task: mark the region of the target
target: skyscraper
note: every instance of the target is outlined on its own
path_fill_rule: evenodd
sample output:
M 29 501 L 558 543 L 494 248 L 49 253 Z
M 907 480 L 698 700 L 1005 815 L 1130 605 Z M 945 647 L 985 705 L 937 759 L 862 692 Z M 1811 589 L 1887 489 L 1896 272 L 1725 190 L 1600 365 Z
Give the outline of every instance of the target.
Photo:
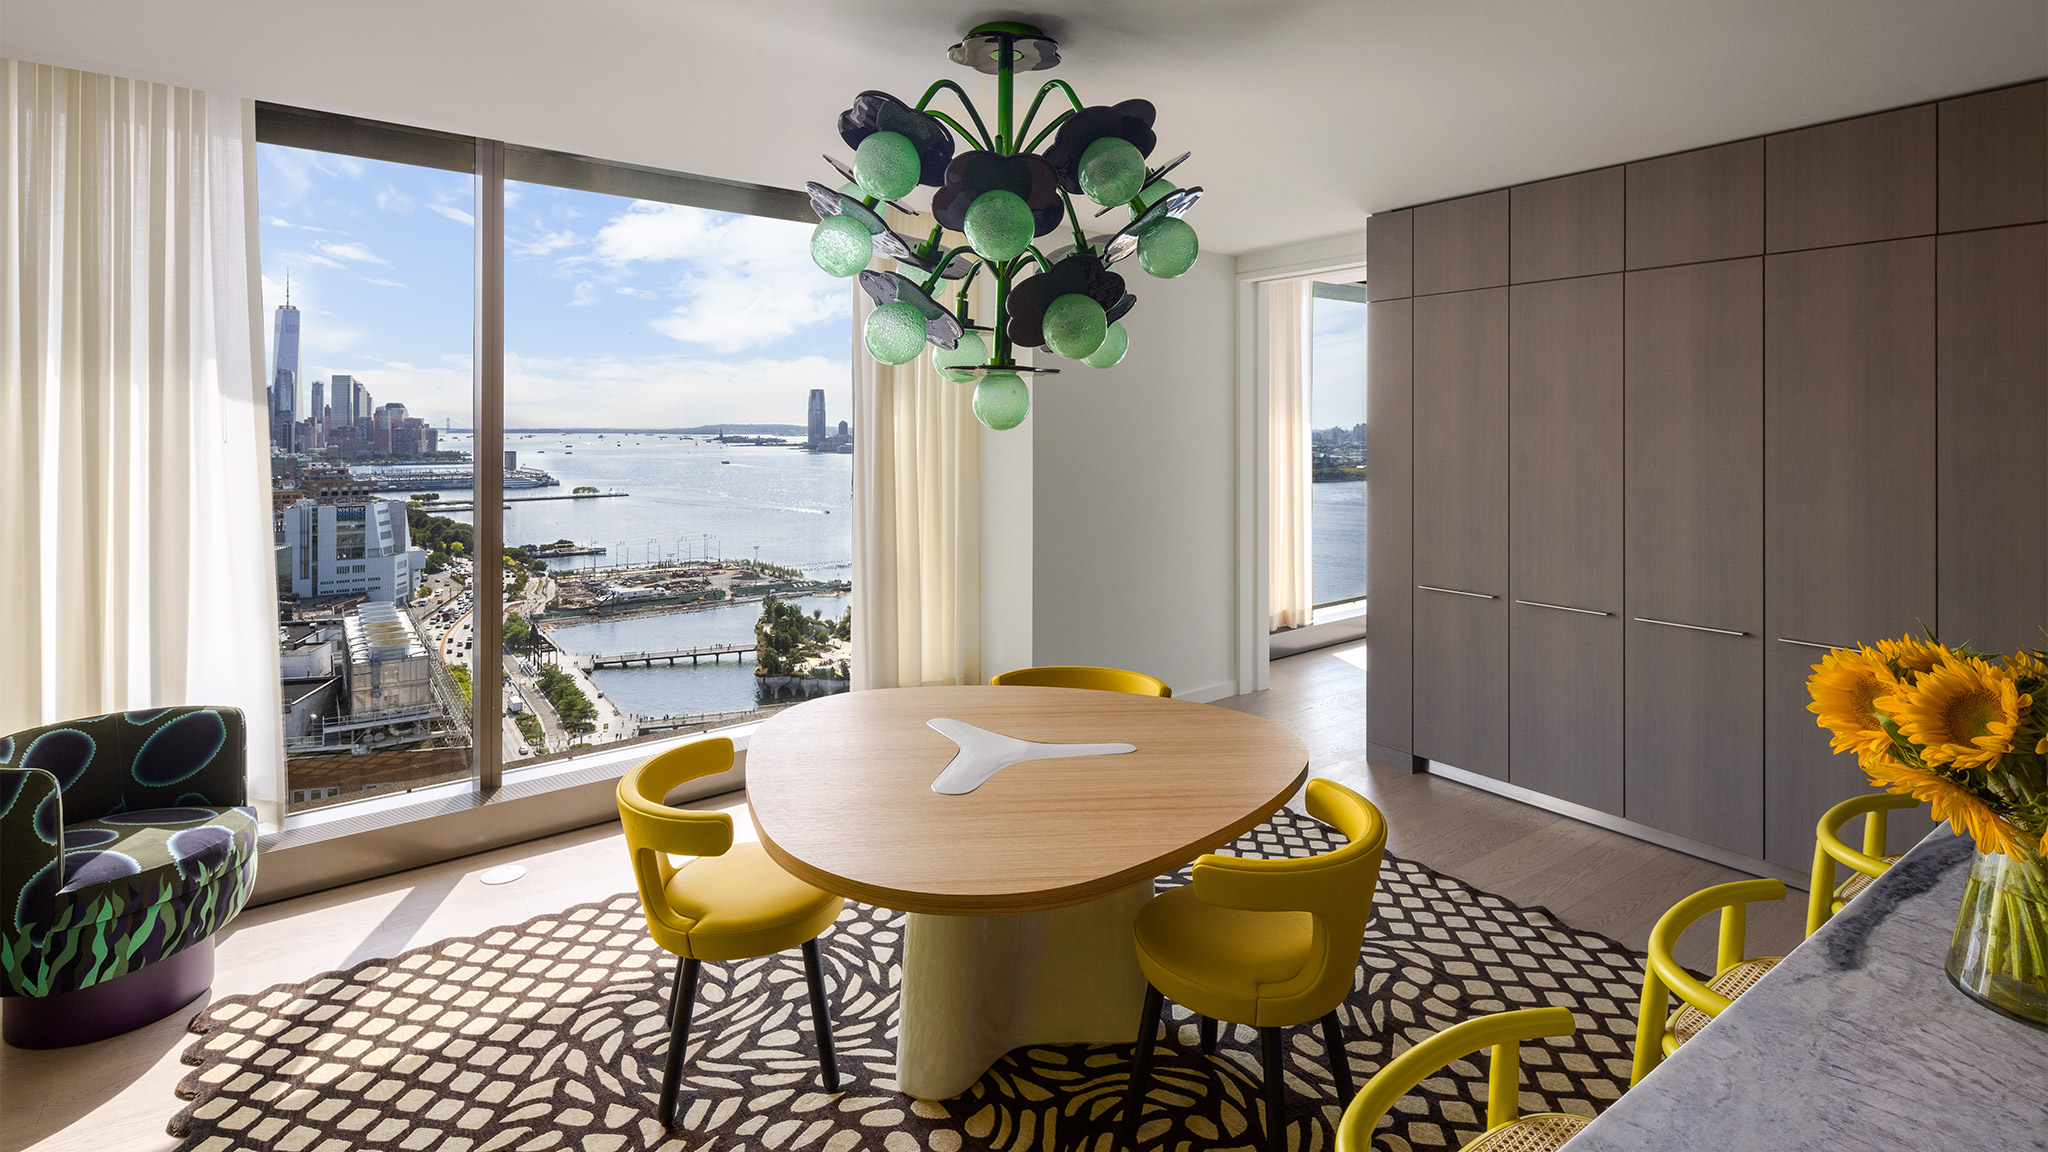
M 294 427 L 299 419 L 297 382 L 300 376 L 300 311 L 289 303 L 287 294 L 287 302 L 276 309 L 273 340 L 272 441 L 274 446 L 291 452 L 296 446 L 293 442 Z
M 328 418 L 328 412 L 324 381 L 314 380 L 310 386 L 309 420 L 312 431 L 309 444 L 305 447 L 316 453 L 324 450 Z
M 829 434 L 826 421 L 825 394 L 823 389 L 811 389 L 809 397 L 808 428 L 808 448 L 817 449 L 822 447 Z
M 330 382 L 330 403 L 332 407 L 332 423 L 336 425 L 351 424 L 360 416 L 368 413 L 357 408 L 358 388 L 353 377 L 348 374 L 332 374 Z

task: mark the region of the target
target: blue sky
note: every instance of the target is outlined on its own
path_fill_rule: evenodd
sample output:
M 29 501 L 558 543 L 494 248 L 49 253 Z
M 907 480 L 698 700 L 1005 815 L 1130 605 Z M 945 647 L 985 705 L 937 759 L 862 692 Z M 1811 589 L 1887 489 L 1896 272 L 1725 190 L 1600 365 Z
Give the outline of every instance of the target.
M 1349 427 L 1366 421 L 1366 305 L 1349 301 L 1318 297 L 1313 300 L 1311 406 L 1311 423 L 1314 428 Z
M 850 284 L 818 272 L 809 259 L 810 225 L 533 185 L 509 184 L 506 199 L 506 420 L 508 427 L 667 426 L 744 422 L 803 424 L 809 388 L 824 387 L 831 420 L 849 417 Z M 351 372 L 380 403 L 402 402 L 412 415 L 464 427 L 470 417 L 474 235 L 472 179 L 466 175 L 270 145 L 259 145 L 259 192 L 266 341 L 289 274 L 292 302 L 301 309 L 303 381 Z

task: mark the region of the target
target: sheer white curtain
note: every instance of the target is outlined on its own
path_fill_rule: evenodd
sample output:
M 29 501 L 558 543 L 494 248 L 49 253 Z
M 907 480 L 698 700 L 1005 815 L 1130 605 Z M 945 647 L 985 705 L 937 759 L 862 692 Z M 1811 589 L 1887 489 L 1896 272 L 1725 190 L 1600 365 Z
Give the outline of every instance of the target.
M 1312 354 L 1313 281 L 1308 280 L 1280 281 L 1268 286 L 1268 353 L 1270 464 L 1269 501 L 1270 629 L 1291 628 L 1310 624 L 1313 608 L 1310 566 L 1311 528 L 1308 484 L 1310 459 L 1309 396 Z
M 980 464 L 979 426 L 971 411 L 972 385 L 943 380 L 932 367 L 928 353 L 897 368 L 875 362 L 863 347 L 862 332 L 872 302 L 856 288 L 853 341 L 855 431 L 853 688 L 858 689 L 981 682 Z M 892 210 L 890 223 L 908 234 L 915 226 Z
M 0 732 L 116 710 L 188 703 L 233 705 L 247 712 L 251 795 L 269 823 L 277 818 L 282 770 L 274 568 L 271 541 L 254 221 L 253 106 L 246 100 L 15 61 L 0 61 L 5 87 L 4 340 L 0 340 L 0 657 Z

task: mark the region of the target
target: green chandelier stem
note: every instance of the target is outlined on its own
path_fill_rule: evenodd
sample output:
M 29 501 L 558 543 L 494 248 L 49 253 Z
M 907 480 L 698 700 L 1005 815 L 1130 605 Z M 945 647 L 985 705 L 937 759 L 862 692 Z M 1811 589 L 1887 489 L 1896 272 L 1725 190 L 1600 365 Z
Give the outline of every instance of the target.
M 998 127 L 996 152 L 1012 155 L 1015 151 L 1015 138 L 1012 133 L 1014 92 L 1014 42 L 1008 35 L 1000 38 L 997 79 L 997 115 Z
M 931 85 L 915 107 L 915 111 L 927 111 L 930 102 L 941 90 L 952 90 L 978 130 L 978 137 L 985 148 L 993 149 L 989 133 L 975 106 L 964 89 L 954 81 L 942 78 Z M 963 130 L 960 134 L 971 139 L 976 138 L 974 134 L 967 133 Z M 943 115 L 934 111 L 935 116 Z
M 1073 233 L 1076 251 L 1093 251 L 1088 243 L 1077 213 L 1069 195 L 1064 188 L 1059 188 L 1059 194 L 1065 208 Z
M 1011 345 L 1007 334 L 1006 311 L 1010 277 L 1007 269 L 995 269 L 995 290 L 994 313 L 992 320 L 992 347 L 991 366 L 1011 366 Z
M 1054 117 L 1036 137 L 1032 138 L 1026 147 L 1025 151 L 1035 151 L 1039 143 L 1054 132 L 1063 124 L 1076 114 L 1072 111 L 1062 111 L 1058 116 Z
M 1075 112 L 1083 110 L 1084 106 L 1070 85 L 1063 80 L 1056 79 L 1047 81 L 1040 89 L 1025 115 L 1019 132 L 1020 136 L 1028 134 L 1037 113 L 1046 96 L 1055 89 L 1063 90 L 1072 104 Z M 1071 113 L 1063 112 L 1045 131 L 1049 131 Z M 1035 142 L 1024 150 L 1028 151 L 1035 150 Z M 1044 134 L 1042 131 L 1038 139 L 1043 139 Z
M 968 273 L 962 278 L 956 297 L 956 307 L 955 314 L 964 326 L 971 324 L 968 295 L 973 282 L 983 265 L 977 261 L 970 265 Z
M 944 112 L 933 110 L 927 110 L 926 113 L 945 123 L 963 138 L 972 141 L 976 139 L 975 135 L 967 130 L 960 122 Z

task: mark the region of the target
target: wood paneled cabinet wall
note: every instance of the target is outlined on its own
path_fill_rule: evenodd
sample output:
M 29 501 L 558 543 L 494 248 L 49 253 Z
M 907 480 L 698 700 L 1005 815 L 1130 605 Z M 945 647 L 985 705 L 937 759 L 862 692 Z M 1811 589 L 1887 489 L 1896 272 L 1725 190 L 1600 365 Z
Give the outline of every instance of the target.
M 2048 89 L 2040 82 L 1371 217 L 1368 223 L 1371 651 L 1367 736 L 1378 756 L 1420 756 L 1733 854 L 1803 871 L 1820 811 L 1868 786 L 1850 758 L 1832 755 L 1806 707 L 1808 670 L 1828 649 L 1927 628 L 1992 651 L 2038 640 L 2048 609 Z M 1930 827 L 1911 816 L 1893 821 L 1894 851 Z

